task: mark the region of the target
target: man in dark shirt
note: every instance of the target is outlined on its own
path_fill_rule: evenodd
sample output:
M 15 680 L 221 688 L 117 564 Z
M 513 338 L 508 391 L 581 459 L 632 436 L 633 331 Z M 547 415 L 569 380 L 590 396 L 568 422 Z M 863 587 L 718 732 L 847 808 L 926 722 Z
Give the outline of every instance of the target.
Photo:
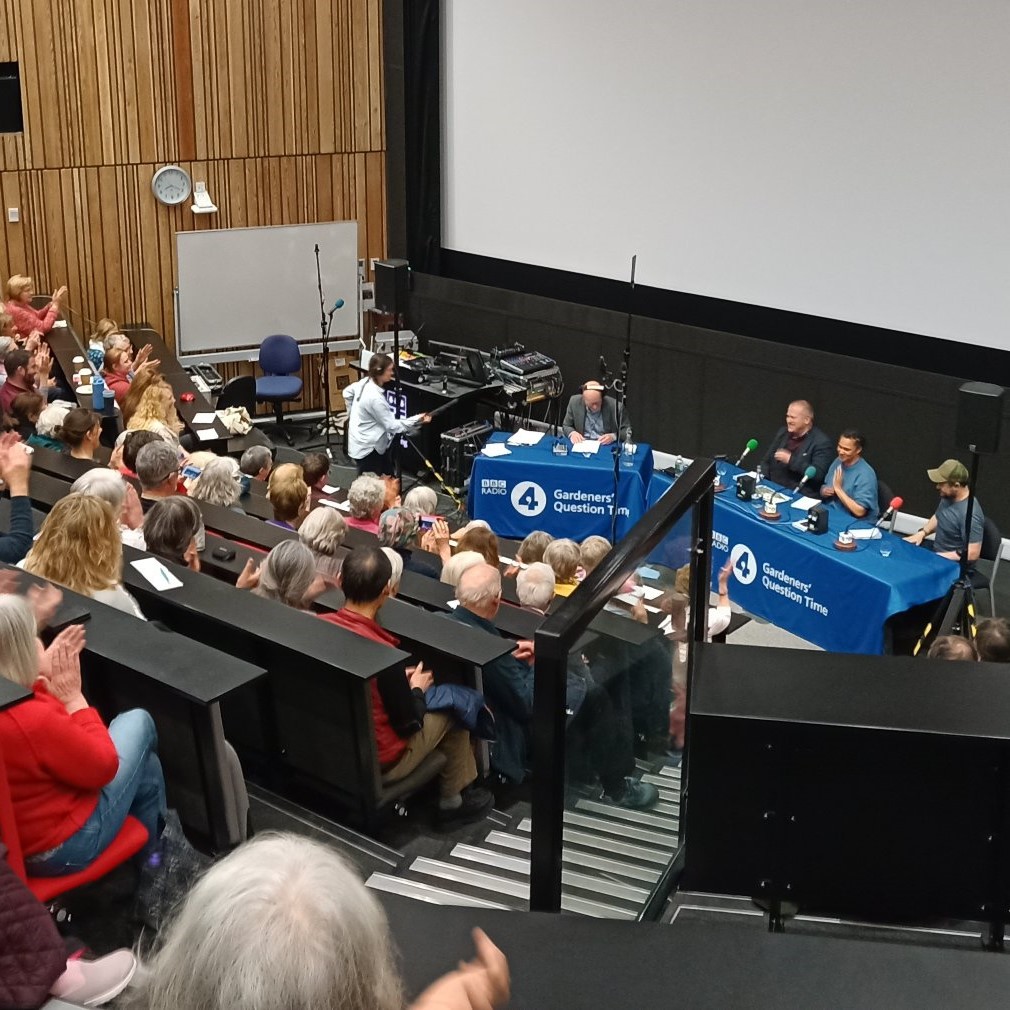
M 811 495 L 818 495 L 827 472 L 835 456 L 833 443 L 826 434 L 814 425 L 814 413 L 811 404 L 805 400 L 797 400 L 789 404 L 786 412 L 785 425 L 776 433 L 762 462 L 762 469 L 769 480 L 784 487 L 793 488 L 803 481 L 805 472 L 810 467 L 814 468 L 814 475 L 805 482 L 804 489 Z
M 47 394 L 51 358 L 47 345 L 42 345 L 34 354 L 21 349 L 12 350 L 4 357 L 4 366 L 7 378 L 0 390 L 0 406 L 4 413 L 10 413 L 13 401 L 20 393 L 39 391 L 45 398 Z

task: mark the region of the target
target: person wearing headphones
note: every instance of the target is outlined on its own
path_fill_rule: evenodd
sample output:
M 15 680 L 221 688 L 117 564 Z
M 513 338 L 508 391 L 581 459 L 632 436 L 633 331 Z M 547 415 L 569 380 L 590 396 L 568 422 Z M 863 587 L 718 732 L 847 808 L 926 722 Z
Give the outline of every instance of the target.
M 348 454 L 356 466 L 358 474 L 373 473 L 381 476 L 394 474 L 391 447 L 396 435 L 414 433 L 420 425 L 431 421 L 428 413 L 415 418 L 396 418 L 382 388 L 394 378 L 394 360 L 385 353 L 373 354 L 369 362 L 367 375 L 361 380 L 346 387 L 343 394 L 348 413 L 347 442 Z
M 587 439 L 597 440 L 604 445 L 615 442 L 619 436 L 623 442 L 631 431 L 627 410 L 622 412 L 620 428 L 618 432 L 617 402 L 611 397 L 605 395 L 605 386 L 598 381 L 590 380 L 582 385 L 581 392 L 571 397 L 563 422 L 563 432 L 574 445 Z

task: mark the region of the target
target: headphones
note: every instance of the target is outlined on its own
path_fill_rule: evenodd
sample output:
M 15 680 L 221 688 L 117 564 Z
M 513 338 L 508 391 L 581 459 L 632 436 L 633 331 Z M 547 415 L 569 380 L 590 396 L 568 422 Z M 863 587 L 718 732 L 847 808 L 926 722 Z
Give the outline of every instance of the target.
M 589 391 L 604 393 L 606 392 L 606 387 L 598 381 L 594 380 L 591 380 L 580 386 L 580 391 L 584 392 Z

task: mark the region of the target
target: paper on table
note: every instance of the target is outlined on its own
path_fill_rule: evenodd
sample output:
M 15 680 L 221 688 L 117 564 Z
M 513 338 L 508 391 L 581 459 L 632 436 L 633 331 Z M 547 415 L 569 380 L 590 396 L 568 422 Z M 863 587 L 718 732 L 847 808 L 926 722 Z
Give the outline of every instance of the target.
M 339 502 L 328 499 L 320 499 L 319 504 L 333 508 L 339 509 L 345 511 L 350 511 L 350 506 L 349 502 Z
M 218 436 L 214 428 L 206 428 L 204 429 L 198 429 L 196 433 L 199 439 L 202 441 L 215 440 Z
M 545 433 L 525 429 L 521 429 L 516 432 L 507 440 L 509 445 L 537 445 Z
M 595 455 L 599 450 L 600 446 L 600 442 L 596 440 L 585 439 L 578 443 L 573 443 L 570 448 L 572 452 L 579 452 L 587 455 L 591 454 Z
M 339 492 L 340 488 L 336 486 L 325 484 L 322 488 L 322 492 L 325 494 L 334 494 Z
M 807 511 L 815 505 L 820 504 L 818 499 L 807 496 L 802 496 L 793 502 L 792 502 L 790 507 L 796 509 Z
M 196 425 L 213 424 L 216 419 L 216 414 L 213 412 L 199 412 L 193 416 L 192 423 Z
M 183 583 L 175 576 L 154 556 L 132 561 L 131 565 L 148 581 L 151 586 L 160 591 L 181 587 Z
M 512 453 L 504 443 L 497 442 L 485 444 L 481 450 L 481 454 L 490 457 L 497 457 L 506 455 Z
M 640 567 L 638 570 L 638 574 L 643 578 L 654 579 L 658 579 L 661 573 L 656 569 L 649 567 Z
M 447 606 L 451 609 L 455 610 L 459 605 L 459 601 L 455 599 L 447 601 Z
M 850 532 L 854 540 L 867 540 L 880 539 L 882 536 L 881 530 L 874 528 L 866 529 L 861 528 L 857 529 L 851 529 Z
M 53 328 L 67 328 L 68 324 L 67 320 L 61 318 L 56 320 L 53 324 Z
M 640 586 L 636 588 L 642 597 L 647 600 L 651 600 L 663 595 L 663 590 L 659 588 L 647 586 Z

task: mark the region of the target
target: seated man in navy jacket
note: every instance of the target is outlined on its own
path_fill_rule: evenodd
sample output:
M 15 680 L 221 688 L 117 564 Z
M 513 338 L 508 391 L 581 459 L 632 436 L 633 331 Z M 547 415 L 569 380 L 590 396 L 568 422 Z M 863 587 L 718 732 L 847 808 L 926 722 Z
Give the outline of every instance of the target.
M 804 488 L 809 494 L 818 495 L 833 457 L 832 443 L 826 434 L 814 425 L 814 413 L 811 404 L 805 400 L 797 400 L 788 405 L 785 425 L 778 430 L 762 462 L 762 470 L 770 480 L 784 487 L 795 488 L 804 478 L 805 471 L 812 466 L 815 472 L 813 476 L 805 482 Z
M 627 437 L 630 427 L 626 410 L 622 413 L 620 431 L 618 431 L 617 404 L 613 398 L 604 395 L 605 386 L 595 381 L 588 381 L 582 387 L 581 392 L 570 398 L 563 422 L 563 432 L 574 445 L 586 439 L 598 439 L 602 445 L 615 442 L 619 434 L 622 443 Z
M 578 739 L 590 742 L 579 745 L 582 752 L 569 757 L 593 765 L 592 772 L 599 777 L 606 798 L 617 805 L 637 809 L 653 806 L 660 798 L 656 787 L 633 778 L 634 758 L 631 737 L 621 738 L 621 724 L 613 716 L 605 693 L 595 687 L 588 665 L 581 657 L 572 655 L 568 668 L 567 699 L 570 733 L 580 720 L 589 724 L 578 728 Z M 521 782 L 525 777 L 529 759 L 529 737 L 533 706 L 532 642 L 520 642 L 513 653 L 504 655 L 483 666 L 483 685 L 485 698 L 494 715 L 497 739 L 491 750 L 491 767 L 509 781 Z M 497 568 L 482 563 L 466 570 L 457 586 L 459 605 L 450 616 L 454 619 L 497 635 L 501 634 L 492 622 L 501 604 L 501 578 Z

